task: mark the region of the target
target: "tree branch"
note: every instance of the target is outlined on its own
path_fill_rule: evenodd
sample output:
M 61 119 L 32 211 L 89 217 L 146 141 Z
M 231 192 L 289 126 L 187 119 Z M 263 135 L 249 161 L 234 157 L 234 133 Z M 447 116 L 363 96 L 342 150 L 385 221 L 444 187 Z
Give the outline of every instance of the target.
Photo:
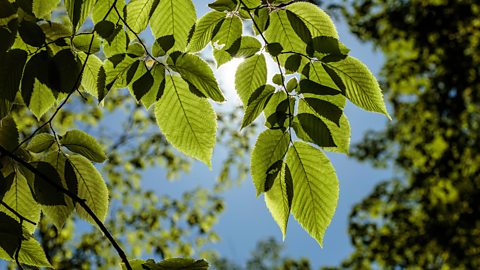
M 22 159 L 6 149 L 0 145 L 0 152 L 4 155 L 9 157 L 14 160 L 51 185 L 69 197 L 75 202 L 79 204 L 88 214 L 95 222 L 99 228 L 104 234 L 110 242 L 115 249 L 125 265 L 128 270 L 132 270 L 125 253 L 123 250 L 113 237 L 100 219 L 96 215 L 90 207 L 86 204 L 86 200 L 79 197 L 74 193 L 54 181 L 50 180 L 50 178 L 27 162 Z
M 36 223 L 27 218 L 23 216 L 15 210 L 2 200 L 0 200 L 0 204 L 3 206 L 15 215 L 21 220 L 23 220 L 27 222 L 32 224 L 33 225 L 37 225 Z

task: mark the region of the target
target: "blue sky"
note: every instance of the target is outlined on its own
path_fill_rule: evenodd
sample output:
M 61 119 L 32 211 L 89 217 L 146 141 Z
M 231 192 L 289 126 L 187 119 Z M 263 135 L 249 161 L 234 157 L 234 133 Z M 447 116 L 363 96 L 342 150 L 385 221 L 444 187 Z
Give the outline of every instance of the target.
M 343 259 L 352 251 L 348 234 L 348 216 L 353 205 L 370 193 L 376 183 L 389 177 L 392 173 L 388 170 L 376 170 L 366 163 L 360 163 L 344 155 L 336 154 L 328 154 L 335 166 L 340 183 L 340 194 L 338 207 L 332 222 L 326 233 L 323 249 L 296 223 L 292 216 L 289 223 L 285 243 L 285 254 L 294 258 L 309 257 L 315 270 L 321 266 L 338 264 Z M 278 241 L 282 241 L 281 233 L 267 209 L 264 202 L 263 195 L 256 199 L 252 178 L 248 178 L 240 186 L 229 191 L 225 194 L 226 204 L 226 210 L 215 227 L 222 240 L 218 243 L 210 245 L 219 251 L 224 257 L 243 265 L 250 255 L 258 241 L 274 236 Z M 175 190 L 179 192 L 184 188 L 189 189 L 196 185 L 206 185 L 215 179 L 221 166 L 224 151 L 218 145 L 214 152 L 213 171 L 209 171 L 206 166 L 198 162 L 194 163 L 191 174 L 183 175 L 180 180 L 172 183 L 157 183 L 147 183 L 163 190 Z M 344 22 L 336 22 L 341 41 L 351 49 L 351 55 L 357 57 L 369 67 L 375 74 L 379 73 L 383 60 L 381 53 L 375 52 L 369 44 L 360 43 L 349 31 Z M 365 112 L 348 103 L 346 110 L 346 114 L 351 123 L 352 131 L 352 145 L 362 139 L 364 132 L 370 129 L 383 129 L 388 121 L 383 115 Z M 218 79 L 227 96 L 232 96 L 231 91 L 234 73 L 232 67 L 228 66 L 216 73 L 222 75 Z M 199 17 L 209 10 L 207 6 L 209 1 L 198 1 L 194 1 Z M 149 173 L 155 174 L 155 169 Z M 227 103 L 221 106 L 229 106 Z

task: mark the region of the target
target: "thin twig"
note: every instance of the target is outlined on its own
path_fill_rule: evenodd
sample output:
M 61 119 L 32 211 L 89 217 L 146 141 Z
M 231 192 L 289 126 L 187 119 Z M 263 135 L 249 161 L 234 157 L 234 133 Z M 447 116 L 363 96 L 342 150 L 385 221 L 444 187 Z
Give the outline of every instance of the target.
M 280 61 L 278 57 L 279 56 L 275 56 L 275 60 L 277 64 L 282 80 L 282 85 L 285 92 L 287 96 L 288 111 L 289 119 L 289 128 L 291 131 L 292 125 L 293 112 L 291 111 L 290 100 L 290 93 L 289 93 L 285 83 L 285 76 L 281 67 Z M 270 44 L 267 40 L 251 13 L 248 11 L 249 16 L 251 19 L 255 27 L 266 45 Z M 244 0 L 240 0 L 240 2 L 247 10 L 248 8 L 243 1 Z M 293 143 L 293 139 L 290 130 L 290 143 Z M 288 4 L 292 3 L 294 1 L 287 3 Z
M 37 169 L 30 164 L 6 149 L 0 145 L 0 152 L 5 155 L 16 161 L 23 166 L 39 177 L 43 180 L 69 197 L 75 202 L 79 204 L 88 214 L 94 221 L 95 223 L 107 238 L 115 249 L 128 270 L 132 270 L 125 253 L 123 250 L 113 237 L 100 219 L 96 215 L 91 208 L 87 205 L 86 200 L 79 197 L 76 194 L 65 188 L 60 184 L 52 180 L 42 172 Z
M 33 221 L 23 216 L 15 210 L 2 200 L 0 200 L 0 204 L 3 206 L 15 215 L 21 220 L 23 220 L 31 224 L 36 226 L 37 224 Z

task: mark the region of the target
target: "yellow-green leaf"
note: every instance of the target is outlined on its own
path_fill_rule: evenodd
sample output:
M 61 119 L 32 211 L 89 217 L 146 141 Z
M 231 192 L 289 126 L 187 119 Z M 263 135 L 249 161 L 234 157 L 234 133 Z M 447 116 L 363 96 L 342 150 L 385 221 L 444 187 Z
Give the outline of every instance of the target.
M 181 77 L 168 75 L 166 78 L 165 92 L 156 105 L 155 113 L 158 125 L 168 141 L 179 150 L 187 155 L 197 159 L 211 167 L 211 157 L 215 143 L 216 129 L 216 116 L 212 106 L 207 100 L 196 96 L 190 92 L 188 84 Z
M 321 150 L 302 142 L 295 142 L 288 152 L 287 157 L 287 164 L 291 171 L 293 182 L 294 193 L 291 211 L 294 217 L 307 232 L 322 246 L 325 232 L 332 219 L 337 206 L 339 191 L 339 183 L 334 169 L 328 158 Z

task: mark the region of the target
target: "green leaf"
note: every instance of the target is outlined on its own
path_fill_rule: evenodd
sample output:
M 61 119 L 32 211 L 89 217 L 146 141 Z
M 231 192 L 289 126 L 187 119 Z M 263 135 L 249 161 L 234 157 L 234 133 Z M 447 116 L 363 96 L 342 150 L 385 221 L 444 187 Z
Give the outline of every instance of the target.
M 33 0 L 32 3 L 32 11 L 36 18 L 50 18 L 51 13 L 57 6 L 59 4 L 60 0 Z
M 93 54 L 99 52 L 100 50 L 101 43 L 99 39 L 94 35 L 95 36 L 83 34 L 81 35 L 76 35 L 73 39 L 73 44 L 75 48 L 85 53 L 89 54 Z M 90 43 L 92 43 L 91 47 Z M 93 37 L 93 42 L 92 40 Z
M 100 1 L 96 1 L 92 13 L 92 19 L 95 24 L 96 24 L 101 21 L 106 20 L 115 23 L 119 22 L 120 20 L 117 13 L 116 14 L 115 10 L 111 9 L 111 6 L 115 3 L 116 7 L 119 12 L 123 11 L 125 6 L 126 5 L 124 0 L 102 0 Z M 108 12 L 108 16 L 106 16 L 107 14 Z
M 128 47 L 128 38 L 126 32 L 120 27 L 122 26 L 118 26 L 114 31 L 113 35 L 111 36 L 106 40 L 109 42 L 104 44 L 104 52 L 106 57 L 109 58 L 115 55 L 124 54 Z
M 28 61 L 25 66 L 22 79 L 21 86 L 21 93 L 24 103 L 28 106 L 30 105 L 31 99 L 35 84 L 35 80 L 37 80 L 44 84 L 51 86 L 49 77 L 50 65 L 51 59 L 46 51 L 40 51 L 40 52 L 32 56 Z
M 266 47 L 268 53 L 274 57 L 278 56 L 283 50 L 283 46 L 279 43 L 277 42 L 273 42 L 275 43 L 269 43 Z
M 193 35 L 188 44 L 187 51 L 192 52 L 196 52 L 200 51 L 206 47 L 213 37 L 215 26 L 220 22 L 226 17 L 226 13 L 222 12 L 215 11 L 211 11 L 206 14 L 197 21 Z
M 210 7 L 210 8 L 221 12 L 226 11 L 234 11 L 237 5 L 237 1 L 235 0 L 217 0 L 214 2 L 207 5 Z
M 135 97 L 139 102 L 145 94 L 150 90 L 154 83 L 154 78 L 148 69 L 145 69 L 145 71 L 141 77 L 139 78 L 134 82 L 133 81 L 132 87 Z
M 256 35 L 260 34 L 258 30 L 262 33 L 268 28 L 270 21 L 269 12 L 268 8 L 259 8 L 261 9 L 256 9 L 254 12 L 254 19 L 256 23 L 257 24 L 252 26 Z
M 99 36 L 103 38 L 108 40 L 114 33 L 115 35 L 115 25 L 113 22 L 104 20 L 95 24 L 94 30 L 99 34 Z
M 147 93 L 143 96 L 141 100 L 144 105 L 146 109 L 148 109 L 163 95 L 165 86 L 165 68 L 161 65 L 154 65 L 150 71 L 154 79 L 154 81 L 153 85 Z
M 147 269 L 156 270 L 208 270 L 209 264 L 204 260 L 197 260 L 186 258 L 170 258 L 157 263 L 152 260 L 148 260 L 143 264 Z
M 102 149 L 101 145 L 97 142 L 95 138 L 84 132 L 80 130 L 70 130 L 63 136 L 60 141 L 61 145 L 67 147 L 71 151 L 82 155 L 92 161 L 100 163 L 105 161 L 107 158 L 105 154 Z
M 305 94 L 310 93 L 310 94 L 323 95 L 338 95 L 342 93 L 338 90 L 325 85 L 320 84 L 314 81 L 306 79 L 302 79 L 300 82 L 299 93 Z
M 18 257 L 18 261 L 22 264 L 28 265 L 36 267 L 45 267 L 52 268 L 52 266 L 49 262 L 41 245 L 31 236 L 23 232 L 23 236 L 24 240 L 22 242 Z M 0 248 L 0 258 L 4 258 L 7 259 L 6 254 Z M 11 258 L 7 260 L 15 261 Z
M 270 85 L 265 85 L 257 89 L 251 96 L 248 102 L 244 117 L 242 121 L 242 129 L 247 126 L 251 124 L 262 112 L 272 96 L 275 92 L 275 88 Z
M 45 133 L 41 133 L 36 135 L 35 135 L 29 143 L 27 147 L 27 150 L 35 153 L 40 153 L 44 151 L 49 149 L 55 142 L 55 137 L 51 134 Z
M 81 81 L 79 78 L 81 75 L 82 65 L 77 59 L 70 49 L 65 49 L 60 51 L 53 57 L 50 65 L 49 74 L 53 74 L 49 78 L 51 88 L 59 92 L 68 93 L 72 92 L 77 89 Z
M 17 34 L 11 31 L 6 27 L 0 27 L 0 55 L 5 52 L 11 48 L 15 41 L 16 35 Z
M 197 97 L 189 91 L 187 82 L 178 76 L 173 76 L 169 75 L 166 78 L 165 92 L 161 99 L 156 103 L 155 114 L 158 125 L 168 141 L 179 150 L 187 155 L 197 159 L 211 166 L 211 157 L 215 143 L 216 129 L 216 116 L 211 104 L 205 99 Z
M 41 28 L 36 23 L 25 20 L 23 20 L 20 25 L 19 29 L 18 29 L 20 36 L 25 43 L 31 46 L 36 47 L 41 47 L 45 42 L 45 35 Z
M 0 0 L 0 18 L 7 18 L 15 14 L 17 11 L 14 5 L 8 0 Z
M 84 91 L 98 99 L 99 97 L 97 86 L 98 82 L 99 74 L 100 70 L 104 63 L 95 55 L 89 55 L 82 77 L 81 85 Z M 78 52 L 78 56 L 81 62 L 84 63 L 86 59 L 86 54 Z
M 72 200 L 68 197 L 64 196 L 65 201 L 65 205 L 53 205 L 55 206 L 42 205 L 42 211 L 51 221 L 58 230 L 62 228 L 67 220 L 73 212 L 74 208 L 74 204 Z M 43 162 L 47 162 L 49 164 L 55 169 L 56 173 L 54 173 L 60 177 L 61 186 L 71 191 L 65 177 L 67 175 L 65 170 L 66 156 L 62 153 L 58 151 L 53 151 L 44 156 Z M 29 174 L 33 180 L 34 177 L 30 171 Z M 28 181 L 28 175 L 27 178 Z
M 288 166 L 282 161 L 280 164 L 280 169 L 274 180 L 271 189 L 265 192 L 265 201 L 268 208 L 272 216 L 282 231 L 283 239 L 285 239 L 288 220 L 289 219 L 290 211 L 294 194 L 293 191 L 293 182 L 290 170 Z
M 294 13 L 287 9 L 286 14 L 291 26 L 299 38 L 300 38 L 307 44 L 311 43 L 312 37 L 312 36 L 304 21 L 303 21 Z
M 101 175 L 91 162 L 82 156 L 78 155 L 73 155 L 68 158 L 75 172 L 78 185 L 78 197 L 85 200 L 89 207 L 102 222 L 104 222 L 108 213 L 108 200 L 109 196 L 107 187 Z M 97 224 L 90 215 L 78 204 L 76 204 L 75 208 L 80 217 L 84 219 L 93 225 Z
M 288 152 L 287 157 L 287 164 L 291 171 L 293 182 L 294 193 L 291 211 L 294 217 L 307 232 L 322 246 L 325 232 L 332 219 L 337 206 L 339 190 L 339 183 L 334 168 L 324 153 L 314 147 L 302 142 L 295 142 Z
M 256 8 L 256 7 L 260 6 L 261 2 L 261 0 L 242 0 L 246 7 L 250 9 Z
M 305 98 L 304 100 L 313 111 L 338 125 L 340 125 L 340 119 L 344 111 L 335 105 L 327 101 L 321 99 L 313 98 Z
M 292 92 L 297 89 L 298 83 L 298 82 L 296 78 L 294 78 L 290 79 L 287 83 L 287 86 L 286 87 L 288 92 Z
M 23 50 L 17 49 L 13 49 L 2 55 L 0 52 L 0 61 L 2 64 L 0 67 L 0 89 L 2 89 L 0 92 L 0 98 L 9 100 L 10 101 L 14 101 L 17 93 L 19 91 L 20 83 L 22 76 L 23 70 L 27 60 L 27 52 Z
M 357 59 L 352 57 L 347 57 L 346 59 L 336 62 L 325 63 L 324 65 L 332 69 L 341 79 L 345 85 L 346 89 L 345 90 L 346 97 L 356 105 L 366 110 L 380 113 L 385 115 L 390 119 L 391 119 L 386 109 L 381 89 L 376 79 L 368 68 L 361 62 Z
M 226 51 L 233 57 L 239 57 L 248 58 L 254 55 L 261 50 L 262 46 L 260 42 L 255 38 L 250 36 L 242 36 L 242 37 L 236 40 Z
M 306 44 L 298 36 L 293 28 L 290 23 L 287 15 L 286 10 L 281 9 L 270 14 L 270 24 L 264 34 L 267 40 L 270 44 L 274 44 L 279 43 L 284 51 L 302 53 L 306 53 Z M 274 50 L 270 49 L 273 52 L 269 52 L 274 56 L 282 51 L 277 48 Z M 280 58 L 282 65 L 285 61 L 288 55 L 281 55 Z
M 83 24 L 85 20 L 92 10 L 94 6 L 96 1 L 94 0 L 65 0 L 65 6 L 67 10 L 69 16 L 75 30 Z
M 295 106 L 295 98 L 293 97 L 288 98 L 284 91 L 279 91 L 274 94 L 267 105 L 264 110 L 265 117 L 266 119 L 265 126 L 271 129 L 276 129 L 280 128 L 283 129 L 287 126 L 286 123 L 289 114 L 293 114 Z
M 272 79 L 272 82 L 277 85 L 282 86 L 284 82 L 284 76 L 282 74 L 278 73 L 279 74 L 275 74 Z
M 104 66 L 105 72 L 105 81 L 107 90 L 125 87 L 127 86 L 127 73 L 131 66 L 136 60 L 127 56 L 116 66 L 110 61 L 106 61 Z
M 223 50 L 219 50 L 214 48 L 213 50 L 213 54 L 216 62 L 217 64 L 217 68 L 218 68 L 222 65 L 232 60 L 232 57 L 227 51 Z
M 297 54 L 292 54 L 294 55 L 290 55 L 287 59 L 285 65 L 286 70 L 293 73 L 298 71 L 302 61 L 302 56 L 301 56 Z
M 320 118 L 313 114 L 305 113 L 300 113 L 295 117 L 298 122 L 299 126 L 294 125 L 295 130 L 298 137 L 307 142 L 312 142 L 321 147 L 337 147 L 334 141 L 331 133 L 324 121 Z
M 35 117 L 40 120 L 43 115 L 56 103 L 56 99 L 52 92 L 47 85 L 43 84 L 37 79 L 35 79 L 33 89 L 28 107 Z
M 19 136 L 16 124 L 14 120 L 11 116 L 8 116 L 0 120 L 0 145 L 9 151 L 12 151 L 16 149 L 19 143 Z
M 144 30 L 147 26 L 150 18 L 150 14 L 154 11 L 152 9 L 154 6 L 155 0 L 132 0 L 127 4 L 126 9 L 126 22 L 134 32 L 139 33 Z
M 256 194 L 258 196 L 265 191 L 265 184 L 267 180 L 268 172 L 272 165 L 285 157 L 290 141 L 290 136 L 289 132 L 280 130 L 279 129 L 273 130 L 268 129 L 261 133 L 258 138 L 252 151 L 250 167 L 253 181 L 256 188 Z
M 13 259 L 19 247 L 20 242 L 22 238 L 23 233 L 21 224 L 14 219 L 4 213 L 0 212 L 0 258 L 9 260 Z M 1 251 L 2 250 L 7 253 L 7 257 L 4 257 Z
M 26 179 L 22 174 L 18 173 L 13 173 L 2 181 L 10 181 L 9 186 L 1 200 L 13 209 L 19 214 L 28 219 L 34 222 L 38 222 L 40 219 L 41 208 L 39 204 L 34 199 L 31 191 Z M 13 213 L 9 210 L 0 205 L 0 211 L 5 213 L 18 222 L 21 220 Z M 30 223 L 24 222 L 24 225 L 28 232 L 32 234 L 34 233 L 36 226 Z
M 242 31 L 242 20 L 236 16 L 227 17 L 222 23 L 218 31 L 212 39 L 212 43 L 213 43 L 215 48 L 223 49 L 227 49 L 231 47 L 234 42 L 241 37 Z
M 160 46 L 164 52 L 166 52 L 170 50 L 174 46 L 175 42 L 174 36 L 172 35 L 166 35 L 168 36 L 159 37 L 157 40 L 157 42 Z
M 196 16 L 195 8 L 191 0 L 161 0 L 151 17 L 150 24 L 154 37 L 157 38 L 170 35 L 173 35 L 176 44 L 173 46 L 172 51 L 185 51 L 190 31 L 195 24 Z
M 177 72 L 180 73 L 181 77 L 188 82 L 196 87 L 203 95 L 212 99 L 217 102 L 221 102 L 225 101 L 223 94 L 220 89 L 211 69 L 206 62 L 196 55 L 190 54 L 185 53 L 180 55 L 176 60 L 174 67 Z
M 49 181 L 47 181 L 39 175 L 34 175 L 33 187 L 33 191 L 35 195 L 35 199 L 39 204 L 47 206 L 66 205 L 65 196 L 57 187 L 51 184 L 51 181 L 57 185 L 62 186 L 62 181 L 58 173 L 54 167 L 50 164 L 46 162 L 37 162 L 32 164 L 35 168 L 45 176 L 47 176 Z
M 238 66 L 235 77 L 235 87 L 237 92 L 245 108 L 247 107 L 248 101 L 253 92 L 260 87 L 267 83 L 267 69 L 265 57 L 263 54 L 259 54 L 247 59 Z
M 338 108 L 342 108 L 345 104 L 345 98 L 343 95 L 329 96 L 320 96 L 308 94 L 309 95 L 305 95 L 305 99 L 301 99 L 298 106 L 298 114 L 305 113 L 313 114 L 322 120 L 326 124 L 335 143 L 336 147 L 328 147 L 322 148 L 327 151 L 338 152 L 348 154 L 349 150 L 350 142 L 350 137 L 351 133 L 349 121 L 343 112 L 342 112 L 337 124 L 335 119 L 338 117 L 338 111 L 331 116 L 332 112 L 317 112 L 319 108 L 315 109 L 315 105 L 309 105 L 313 102 L 307 102 L 307 100 L 321 100 L 322 104 L 326 104 L 324 102 L 331 104 L 330 106 L 335 106 Z M 294 128 L 299 128 L 295 126 L 296 124 L 294 121 Z
M 321 9 L 317 6 L 313 4 L 305 2 L 296 2 L 287 6 L 286 11 L 292 13 L 302 21 L 303 21 L 306 26 L 310 32 L 312 37 L 323 36 L 333 37 L 338 39 L 338 34 L 336 30 L 333 22 L 329 16 Z

